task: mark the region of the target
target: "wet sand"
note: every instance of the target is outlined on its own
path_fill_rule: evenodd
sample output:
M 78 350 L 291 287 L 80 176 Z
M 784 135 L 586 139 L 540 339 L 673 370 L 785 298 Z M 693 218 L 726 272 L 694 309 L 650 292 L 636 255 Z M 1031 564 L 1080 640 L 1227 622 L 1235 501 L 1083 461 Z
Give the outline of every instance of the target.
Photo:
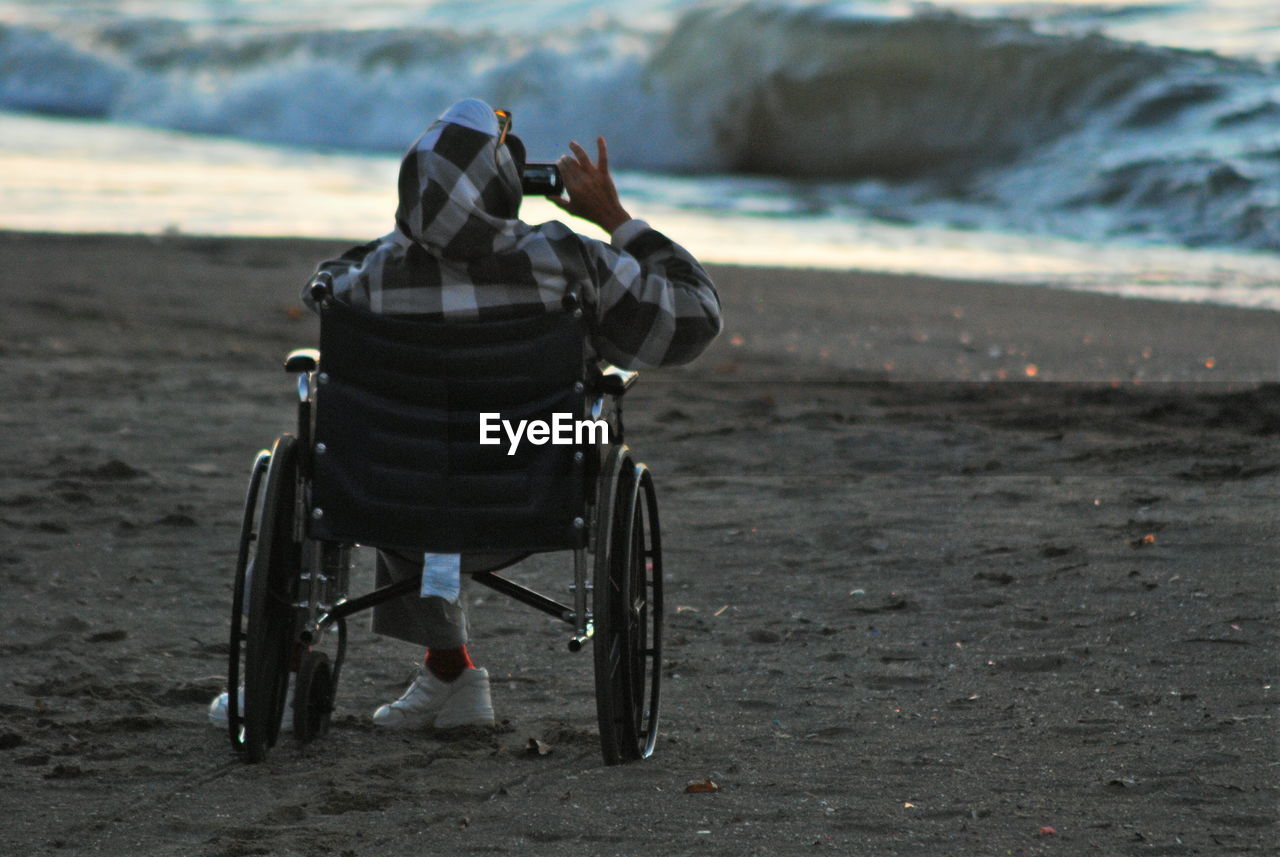
M 375 732 L 369 712 L 400 693 L 418 653 L 355 622 L 332 732 L 304 749 L 285 740 L 261 766 L 243 766 L 205 718 L 206 703 L 223 685 L 232 567 L 244 486 L 253 454 L 290 426 L 295 393 L 279 362 L 288 349 L 313 344 L 316 323 L 295 299 L 315 261 L 344 248 L 322 241 L 0 235 L 0 587 L 10 608 L 0 636 L 1 853 L 74 855 L 707 854 L 1024 855 L 1269 854 L 1276 839 L 1276 522 L 1280 515 L 1280 313 L 1126 300 L 1043 289 L 851 273 L 715 268 L 728 319 L 724 337 L 693 367 L 644 374 L 627 399 L 628 440 L 658 476 L 669 577 L 662 740 L 650 761 L 603 768 L 597 746 L 590 653 L 569 654 L 556 621 L 473 587 L 474 656 L 492 672 L 499 727 L 451 734 Z M 565 563 L 543 557 L 521 576 L 552 593 L 569 582 Z M 368 588 L 371 562 L 361 557 L 355 589 Z

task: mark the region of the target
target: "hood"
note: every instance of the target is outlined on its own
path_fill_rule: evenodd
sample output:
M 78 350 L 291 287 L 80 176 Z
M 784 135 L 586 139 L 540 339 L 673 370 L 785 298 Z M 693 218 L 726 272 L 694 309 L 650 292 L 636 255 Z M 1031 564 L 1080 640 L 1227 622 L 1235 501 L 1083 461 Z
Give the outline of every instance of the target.
M 451 106 L 420 136 L 402 159 L 398 185 L 399 203 L 396 214 L 396 230 L 439 258 L 466 261 L 512 250 L 526 228 L 517 218 L 522 197 L 519 169 L 507 146 L 497 147 L 498 123 L 491 106 L 477 99 L 466 99 Z

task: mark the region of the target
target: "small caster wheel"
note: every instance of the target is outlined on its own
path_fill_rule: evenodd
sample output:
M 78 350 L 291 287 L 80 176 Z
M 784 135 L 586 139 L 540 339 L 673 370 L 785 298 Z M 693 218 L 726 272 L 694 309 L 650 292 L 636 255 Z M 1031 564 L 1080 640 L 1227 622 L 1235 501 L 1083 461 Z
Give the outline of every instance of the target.
M 330 725 L 334 694 L 333 675 L 328 655 L 319 651 L 308 651 L 303 655 L 297 675 L 295 688 L 293 720 L 295 738 L 302 744 L 307 744 L 326 734 Z

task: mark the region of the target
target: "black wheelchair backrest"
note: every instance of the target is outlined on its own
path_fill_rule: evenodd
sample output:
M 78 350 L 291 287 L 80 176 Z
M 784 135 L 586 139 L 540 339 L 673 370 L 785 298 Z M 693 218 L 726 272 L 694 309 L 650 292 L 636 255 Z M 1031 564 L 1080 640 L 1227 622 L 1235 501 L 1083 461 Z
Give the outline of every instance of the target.
M 418 551 L 445 552 L 529 552 L 575 548 L 584 544 L 586 450 L 574 443 L 513 444 L 501 421 L 517 427 L 521 420 L 564 423 L 584 419 L 584 332 L 581 319 L 569 311 L 508 320 L 465 322 L 414 319 L 373 314 L 329 298 L 321 304 L 320 365 L 316 380 L 310 535 L 318 539 Z M 498 443 L 481 444 L 481 416 L 487 414 L 488 437 Z

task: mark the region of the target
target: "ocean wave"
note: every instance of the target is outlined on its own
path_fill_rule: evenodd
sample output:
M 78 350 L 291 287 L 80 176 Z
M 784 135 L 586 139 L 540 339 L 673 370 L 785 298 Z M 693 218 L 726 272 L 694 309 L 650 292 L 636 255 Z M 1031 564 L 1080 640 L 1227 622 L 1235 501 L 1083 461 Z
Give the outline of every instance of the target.
M 0 105 L 6 109 L 72 116 L 98 118 L 110 116 L 129 80 L 129 71 L 119 63 L 77 48 L 52 34 L 36 29 L 0 26 Z
M 553 157 L 568 140 L 607 135 L 615 162 L 642 169 L 694 174 L 751 173 L 809 181 L 864 183 L 842 199 L 851 206 L 873 195 L 878 209 L 908 218 L 933 214 L 1014 226 L 1042 223 L 1077 232 L 1097 225 L 1105 235 L 1280 249 L 1280 163 L 1266 153 L 1279 150 L 1280 70 L 1245 60 L 1118 41 L 1096 35 L 1050 35 L 1024 20 L 972 18 L 929 10 L 906 14 L 852 14 L 847 3 L 793 7 L 763 2 L 688 11 L 664 34 L 609 20 L 538 33 L 420 29 L 208 32 L 179 22 L 132 19 L 57 32 L 0 25 L 0 108 L 97 117 L 296 146 L 400 151 L 445 104 L 471 94 L 515 110 L 516 128 L 535 157 Z
M 705 13 L 686 20 L 654 58 L 652 73 L 694 105 L 721 105 L 711 121 L 717 149 L 724 151 L 731 167 L 748 172 L 846 178 L 900 178 L 939 173 L 966 173 L 974 168 L 1004 162 L 1088 122 L 1091 115 L 1125 97 L 1144 82 L 1166 75 L 1174 60 L 1169 53 L 1123 45 L 1103 39 L 1078 39 L 1038 35 L 1023 22 L 967 19 L 952 15 L 926 15 L 904 20 L 835 19 L 812 10 L 802 13 L 748 6 L 723 14 Z
M 813 179 L 873 181 L 877 210 L 895 218 L 916 218 L 925 210 L 954 221 L 1015 228 L 1043 226 L 1078 237 L 1131 238 L 1280 250 L 1280 168 L 1263 154 L 1279 145 L 1280 71 L 1257 62 L 1083 35 L 1046 35 L 1022 20 L 965 18 L 951 13 L 921 13 L 908 18 L 852 18 L 832 13 L 834 6 L 798 10 L 750 5 L 689 15 L 655 54 L 646 71 L 667 91 L 681 93 L 677 112 L 686 139 L 701 139 L 708 161 L 730 171 Z

